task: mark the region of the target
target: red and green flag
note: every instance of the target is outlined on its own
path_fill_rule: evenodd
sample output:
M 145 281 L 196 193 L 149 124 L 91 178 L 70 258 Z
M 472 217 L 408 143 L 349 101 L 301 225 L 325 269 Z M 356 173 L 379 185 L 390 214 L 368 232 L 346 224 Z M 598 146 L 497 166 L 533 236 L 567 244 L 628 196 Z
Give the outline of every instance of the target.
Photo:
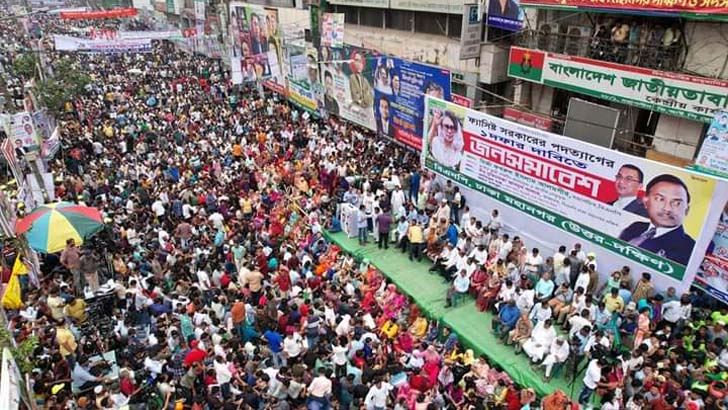
M 536 50 L 517 47 L 511 47 L 508 74 L 510 76 L 534 82 L 542 83 L 542 76 L 545 57 L 546 53 Z

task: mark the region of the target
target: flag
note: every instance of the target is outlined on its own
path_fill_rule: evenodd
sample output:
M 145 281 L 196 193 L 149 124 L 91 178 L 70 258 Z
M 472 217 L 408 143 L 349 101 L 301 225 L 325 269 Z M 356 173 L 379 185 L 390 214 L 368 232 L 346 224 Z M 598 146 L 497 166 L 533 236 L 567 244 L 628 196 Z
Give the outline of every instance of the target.
M 13 273 L 5 289 L 4 294 L 2 298 L 2 306 L 6 309 L 17 310 L 23 307 L 23 304 L 21 296 L 21 286 L 17 274 Z
M 510 76 L 534 82 L 543 83 L 542 76 L 545 58 L 545 53 L 540 51 L 515 47 L 511 47 L 508 74 Z

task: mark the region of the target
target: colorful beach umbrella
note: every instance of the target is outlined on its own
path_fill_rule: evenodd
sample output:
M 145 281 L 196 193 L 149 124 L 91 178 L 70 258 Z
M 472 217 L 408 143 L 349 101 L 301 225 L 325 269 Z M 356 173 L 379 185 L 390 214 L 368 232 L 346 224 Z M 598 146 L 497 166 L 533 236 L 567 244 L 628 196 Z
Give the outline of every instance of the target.
M 64 249 L 68 239 L 73 238 L 77 245 L 83 244 L 83 240 L 104 228 L 102 218 L 97 208 L 83 206 L 66 202 L 58 202 L 43 205 L 35 209 L 16 223 L 16 232 L 20 234 L 25 233 L 30 247 L 39 252 L 48 253 L 58 252 Z

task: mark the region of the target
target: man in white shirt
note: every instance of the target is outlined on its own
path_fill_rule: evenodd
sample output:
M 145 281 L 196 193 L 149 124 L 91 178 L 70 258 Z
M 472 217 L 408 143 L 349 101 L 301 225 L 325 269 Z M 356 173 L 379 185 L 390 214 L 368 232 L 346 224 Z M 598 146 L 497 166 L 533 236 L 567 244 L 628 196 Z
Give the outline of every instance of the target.
M 159 221 L 165 214 L 165 208 L 163 203 L 161 199 L 157 199 L 152 205 L 151 209 L 155 214 L 156 217 Z
M 365 399 L 365 403 L 367 410 L 386 410 L 389 392 L 394 389 L 392 385 L 386 382 L 383 382 L 382 378 L 378 378 L 375 384 L 370 389 Z
M 322 406 L 322 410 L 328 410 L 330 405 L 329 402 L 329 398 L 332 392 L 332 383 L 326 375 L 326 369 L 322 367 L 318 369 L 318 376 L 312 380 L 308 388 L 308 402 L 317 402 Z
M 602 359 L 592 359 L 589 363 L 583 379 L 584 386 L 581 392 L 580 391 L 578 402 L 583 406 L 588 406 L 591 396 L 598 386 L 601 376 L 602 371 L 601 371 L 603 364 Z
M 536 276 L 539 266 L 543 263 L 543 259 L 540 253 L 538 248 L 533 248 L 531 254 L 526 255 L 525 266 L 525 270 L 531 274 Z
M 498 258 L 503 260 L 506 261 L 509 253 L 510 253 L 513 247 L 513 245 L 509 238 L 508 234 L 503 234 L 500 246 L 498 250 Z
M 559 271 L 560 273 L 562 266 L 563 268 L 563 263 L 566 258 L 566 247 L 562 245 L 563 246 L 560 246 L 558 250 L 553 256 L 553 264 L 554 272 L 558 273 Z
M 502 227 L 502 222 L 499 213 L 498 209 L 494 209 L 491 213 L 490 219 L 487 227 L 491 232 L 495 232 L 497 233 Z
M 470 280 L 465 269 L 461 269 L 458 275 L 453 281 L 453 285 L 448 291 L 446 299 L 446 307 L 452 307 L 453 298 L 456 296 L 456 292 L 458 297 L 464 297 L 467 293 L 469 289 L 470 284 Z
M 554 364 L 563 363 L 567 360 L 569 353 L 569 344 L 565 342 L 564 337 L 557 337 L 552 343 L 549 349 L 549 351 L 541 365 L 545 367 L 545 375 L 542 381 L 547 382 L 551 378 L 551 374 Z

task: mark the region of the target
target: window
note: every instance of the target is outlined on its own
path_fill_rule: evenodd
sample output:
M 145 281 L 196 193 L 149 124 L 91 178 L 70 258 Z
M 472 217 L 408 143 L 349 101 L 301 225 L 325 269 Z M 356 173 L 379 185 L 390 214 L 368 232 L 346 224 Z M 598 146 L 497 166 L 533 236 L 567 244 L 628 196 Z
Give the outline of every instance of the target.
M 447 15 L 443 13 L 415 12 L 415 31 L 418 33 L 441 35 L 446 35 Z
M 379 28 L 383 28 L 384 18 L 384 12 L 382 9 L 370 8 L 360 8 L 360 25 Z
M 359 21 L 358 8 L 349 6 L 340 5 L 336 5 L 336 12 L 345 14 L 345 24 L 353 24 L 358 25 Z
M 456 39 L 460 39 L 461 35 L 463 15 L 461 14 L 448 14 L 448 37 Z
M 413 20 L 414 18 L 414 14 L 412 11 L 394 10 L 390 9 L 386 11 L 386 28 L 391 29 L 407 31 L 412 31 Z

